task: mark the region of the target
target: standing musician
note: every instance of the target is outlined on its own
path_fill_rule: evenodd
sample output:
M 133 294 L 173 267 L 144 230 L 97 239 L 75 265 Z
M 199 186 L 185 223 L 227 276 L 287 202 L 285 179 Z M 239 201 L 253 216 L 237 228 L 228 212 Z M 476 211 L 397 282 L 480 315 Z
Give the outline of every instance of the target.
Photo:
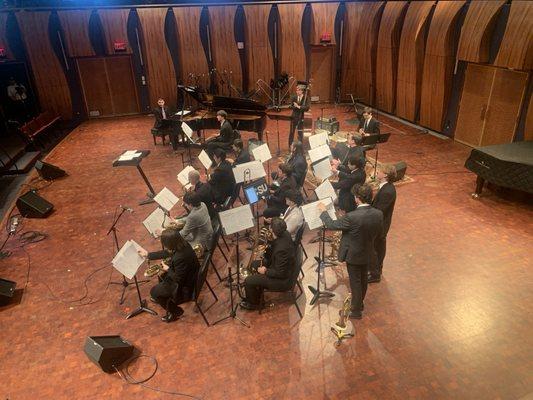
M 358 136 L 352 135 L 348 135 L 347 140 L 347 144 L 341 143 L 336 143 L 334 148 L 331 149 L 333 158 L 332 164 L 337 165 L 341 164 L 342 165 L 347 166 L 349 160 L 353 155 L 360 159 L 366 164 L 366 159 L 365 152 L 362 146 L 361 147 L 362 138 Z
M 304 152 L 303 145 L 301 141 L 294 141 L 291 146 L 291 154 L 287 160 L 287 164 L 291 166 L 293 170 L 293 175 L 295 179 L 298 186 L 302 187 L 305 181 L 307 169 L 308 169 L 307 161 L 305 157 Z
M 226 159 L 226 152 L 221 148 L 217 148 L 213 151 L 214 169 L 210 176 L 209 184 L 216 204 L 221 204 L 225 201 L 227 197 L 232 195 L 235 187 L 235 181 L 231 164 Z
M 339 179 L 337 182 L 331 182 L 334 189 L 339 190 L 338 199 L 338 204 L 339 208 L 347 213 L 354 210 L 356 206 L 353 195 L 351 191 L 354 185 L 361 185 L 365 183 L 366 175 L 364 167 L 364 163 L 361 159 L 354 155 L 352 155 L 349 160 L 346 166 L 332 164 L 332 172 L 338 175 Z
M 309 99 L 307 93 L 306 86 L 302 85 L 298 85 L 296 88 L 296 94 L 291 96 L 291 101 L 290 108 L 292 109 L 290 130 L 289 137 L 289 149 L 293 141 L 294 137 L 295 130 L 298 130 L 298 141 L 303 142 L 303 126 L 304 113 L 309 110 Z
M 231 147 L 235 138 L 234 132 L 230 122 L 227 119 L 227 114 L 225 110 L 220 110 L 216 112 L 216 117 L 220 125 L 220 131 L 219 135 L 211 139 L 206 142 L 206 151 L 210 157 L 212 157 L 215 149 L 220 148 L 228 151 Z
M 165 105 L 165 101 L 163 98 L 159 98 L 157 102 L 158 106 L 152 109 L 152 111 L 155 117 L 154 128 L 160 131 L 168 132 L 173 150 L 176 151 L 178 146 L 178 132 L 170 119 L 171 113 L 169 107 Z M 185 143 L 184 135 L 182 132 L 182 142 Z
M 186 242 L 176 229 L 171 228 L 163 230 L 161 237 L 162 251 L 153 252 L 139 251 L 140 255 L 151 260 L 170 258 L 169 262 L 162 261 L 163 269 L 166 273 L 161 278 L 161 282 L 155 285 L 150 291 L 151 298 L 165 309 L 167 313 L 161 320 L 165 322 L 172 322 L 179 318 L 183 313 L 183 309 L 177 305 L 192 300 L 196 281 L 200 266 L 197 258 L 190 244 Z M 177 288 L 177 292 L 172 301 L 169 301 L 174 295 Z
M 319 202 L 318 207 L 321 213 L 320 217 L 327 229 L 342 230 L 342 235 L 338 255 L 339 261 L 346 261 L 352 296 L 350 318 L 362 319 L 363 302 L 367 289 L 368 268 L 374 256 L 374 241 L 383 234 L 383 215 L 381 211 L 370 206 L 372 199 L 372 188 L 367 184 L 353 187 L 353 192 L 358 207 L 334 222 L 326 211 L 326 206 Z
M 252 161 L 251 160 L 249 152 L 247 148 L 245 150 L 244 145 L 244 144 L 242 140 L 238 138 L 239 139 L 235 139 L 232 145 L 232 148 L 236 156 L 236 157 L 232 164 L 234 166 L 248 162 Z
M 279 172 L 277 178 L 279 181 L 279 185 L 273 184 L 270 188 L 271 194 L 267 201 L 267 206 L 262 215 L 267 218 L 278 217 L 285 212 L 287 205 L 285 199 L 288 190 L 298 190 L 298 186 L 294 177 L 292 176 L 293 172 L 292 167 L 285 163 L 281 163 L 278 167 Z
M 271 223 L 271 227 L 274 237 L 267 250 L 264 258 L 261 266 L 257 268 L 258 273 L 248 276 L 244 281 L 246 297 L 240 304 L 241 307 L 250 310 L 257 309 L 260 303 L 261 296 L 264 289 L 282 290 L 289 289 L 290 281 L 296 265 L 295 248 L 285 222 L 280 218 L 274 218 Z
M 376 239 L 375 244 L 375 249 L 377 256 L 377 263 L 372 265 L 372 267 L 368 274 L 368 283 L 380 282 L 386 250 L 386 240 L 387 234 L 390 228 L 396 197 L 396 190 L 393 183 L 396 177 L 396 169 L 394 165 L 390 164 L 382 164 L 377 171 L 377 176 L 380 184 L 371 206 L 383 212 L 383 234 Z
M 367 136 L 371 134 L 380 134 L 380 125 L 378 121 L 372 116 L 372 109 L 369 107 L 365 107 L 363 111 L 363 120 L 359 124 L 359 133 L 363 136 Z

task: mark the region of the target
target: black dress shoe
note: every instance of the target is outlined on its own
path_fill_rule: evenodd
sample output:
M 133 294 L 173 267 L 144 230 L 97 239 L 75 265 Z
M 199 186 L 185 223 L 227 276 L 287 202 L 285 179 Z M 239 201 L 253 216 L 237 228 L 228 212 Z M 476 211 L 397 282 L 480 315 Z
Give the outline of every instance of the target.
M 181 307 L 177 307 L 176 312 L 172 313 L 173 312 L 167 312 L 167 314 L 161 318 L 162 321 L 168 323 L 175 321 L 181 316 L 183 315 L 184 311 Z
M 258 305 L 253 304 L 243 300 L 240 304 L 240 307 L 245 309 L 248 310 L 256 310 L 259 308 Z
M 377 275 L 369 274 L 368 277 L 368 283 L 376 283 L 381 281 L 381 275 Z
M 362 313 L 359 312 L 359 313 L 352 311 L 351 313 L 350 311 L 349 318 L 352 319 L 358 319 L 358 320 L 362 319 Z

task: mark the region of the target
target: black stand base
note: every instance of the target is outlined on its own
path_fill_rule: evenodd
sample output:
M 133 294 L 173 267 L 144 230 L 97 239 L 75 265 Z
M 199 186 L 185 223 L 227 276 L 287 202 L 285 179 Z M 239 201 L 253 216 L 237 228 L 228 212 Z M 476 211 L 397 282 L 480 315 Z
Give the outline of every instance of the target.
M 227 281 L 229 285 L 230 293 L 230 314 L 216 321 L 211 325 L 215 325 L 221 322 L 231 318 L 238 321 L 245 327 L 250 328 L 250 325 L 237 316 L 237 309 L 240 305 L 234 303 L 233 290 L 233 279 L 232 275 L 231 266 L 228 266 L 228 276 Z M 237 276 L 239 273 L 238 267 L 239 265 L 239 260 L 237 263 Z M 237 235 L 237 244 L 238 242 L 238 233 Z M 237 253 L 238 255 L 238 248 Z
M 250 328 L 250 325 L 244 321 L 239 317 L 236 315 L 236 307 L 238 307 L 238 304 L 235 308 L 231 310 L 229 315 L 218 320 L 211 325 L 215 325 L 228 319 L 231 318 L 238 321 L 239 322 L 244 326 L 248 328 Z
M 313 294 L 313 296 L 309 304 L 314 305 L 321 297 L 330 298 L 334 297 L 335 295 L 336 294 L 326 291 L 322 291 L 318 288 L 315 289 L 315 288 L 309 285 L 308 288 Z
M 147 199 L 143 200 L 140 203 L 139 201 L 139 205 L 145 205 L 150 204 L 155 202 L 154 198 L 153 200 L 154 195 L 150 193 L 147 194 Z
M 120 285 L 123 287 L 119 303 L 121 306 L 124 302 L 125 298 L 125 294 L 126 290 L 129 286 L 135 284 L 127 281 L 123 275 L 123 280 L 120 282 L 110 282 L 111 285 Z M 150 281 L 148 280 L 142 280 L 138 282 L 141 283 L 145 283 Z
M 138 315 L 144 312 L 146 312 L 155 316 L 155 315 L 159 315 L 155 311 L 151 309 L 146 306 L 146 300 L 142 300 L 141 303 L 140 307 L 130 313 L 126 316 L 126 319 L 129 319 Z

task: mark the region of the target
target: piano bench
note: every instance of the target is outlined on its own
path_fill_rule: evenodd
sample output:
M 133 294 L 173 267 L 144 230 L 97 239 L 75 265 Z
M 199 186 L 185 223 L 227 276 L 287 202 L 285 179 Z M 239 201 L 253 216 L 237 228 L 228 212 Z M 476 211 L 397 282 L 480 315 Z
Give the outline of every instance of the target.
M 165 145 L 165 137 L 170 135 L 169 134 L 167 131 L 156 129 L 158 128 L 152 128 L 151 131 L 151 133 L 153 137 L 154 145 L 156 145 L 156 137 L 161 137 L 162 139 L 162 144 Z

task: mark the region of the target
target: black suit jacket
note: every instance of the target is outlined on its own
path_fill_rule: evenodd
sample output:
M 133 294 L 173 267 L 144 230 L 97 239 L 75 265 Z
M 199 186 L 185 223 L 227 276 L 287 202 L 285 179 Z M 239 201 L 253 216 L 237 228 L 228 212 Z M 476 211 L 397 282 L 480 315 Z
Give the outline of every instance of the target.
M 251 160 L 250 155 L 248 149 L 244 149 L 243 147 L 243 150 L 239 153 L 237 157 L 233 163 L 233 167 L 234 166 L 248 162 L 252 161 Z
M 167 123 L 171 116 L 171 112 L 168 106 L 164 106 L 163 108 L 164 108 L 166 116 L 166 120 L 163 119 L 163 115 L 162 112 L 161 107 L 157 107 L 153 108 L 152 112 L 153 112 L 155 117 L 154 128 L 156 129 L 160 129 L 166 127 L 165 124 Z
M 379 134 L 380 132 L 380 126 L 379 121 L 378 121 L 373 117 L 372 117 L 369 122 L 367 127 L 365 131 L 365 133 L 374 134 Z M 359 129 L 364 129 L 364 125 L 366 120 L 364 118 L 360 121 L 359 125 Z
M 215 202 L 222 203 L 227 197 L 232 195 L 234 189 L 235 183 L 234 176 L 232 170 L 232 165 L 226 160 L 224 160 L 216 167 L 210 177 L 209 183 L 214 197 Z
M 331 149 L 332 153 L 332 156 L 340 161 L 342 165 L 347 166 L 349 159 L 354 156 L 364 162 L 366 161 L 366 156 L 364 150 L 362 146 L 358 146 L 350 147 L 343 143 L 338 143 L 335 147 Z
M 342 230 L 342 235 L 338 255 L 339 261 L 345 261 L 349 264 L 358 264 L 356 265 L 370 264 L 374 258 L 374 240 L 382 236 L 383 228 L 383 215 L 381 211 L 369 206 L 358 206 L 355 210 L 346 214 L 337 220 L 333 221 L 327 212 L 323 212 L 320 217 L 328 229 L 337 230 Z
M 287 206 L 286 203 L 285 198 L 287 191 L 293 189 L 298 191 L 298 186 L 294 177 L 294 176 L 284 178 L 280 183 L 280 186 L 270 198 L 268 204 L 284 210 Z
M 294 94 L 291 97 L 290 103 L 290 107 L 292 110 L 291 118 L 293 122 L 297 122 L 303 119 L 304 113 L 308 111 L 310 107 L 309 104 L 310 104 L 309 93 L 307 96 L 303 95 L 302 98 L 301 102 L 297 102 L 298 96 Z M 302 107 L 300 108 L 294 107 L 293 104 L 295 102 Z M 305 103 L 304 101 L 305 98 Z
M 292 239 L 289 232 L 285 231 L 281 236 L 273 241 L 270 246 L 265 257 L 265 266 L 267 267 L 266 274 L 267 277 L 288 281 L 290 278 L 295 267 L 296 258 L 294 246 Z
M 218 142 L 227 144 L 229 146 L 233 143 L 234 139 L 234 132 L 230 122 L 228 120 L 224 120 L 220 128 L 220 132 L 218 136 L 213 139 L 209 141 L 212 142 Z
M 301 187 L 305 181 L 307 169 L 308 167 L 307 162 L 304 156 L 300 154 L 291 155 L 291 156 L 287 162 L 293 169 L 293 175 L 296 181 L 297 185 Z
M 363 184 L 367 178 L 364 169 L 356 169 L 351 171 L 346 167 L 339 165 L 339 178 L 338 182 L 331 183 L 334 188 L 339 190 L 339 208 L 347 212 L 355 210 L 356 206 L 354 197 L 351 192 L 352 187 L 356 184 Z
M 216 214 L 213 204 L 214 198 L 211 189 L 210 185 L 199 181 L 194 187 L 194 191 L 199 197 L 201 202 L 205 204 L 208 210 L 210 217 L 213 218 Z
M 378 190 L 373 200 L 372 205 L 375 208 L 382 211 L 384 220 L 383 225 L 384 226 L 383 233 L 383 237 L 386 237 L 390 227 L 395 203 L 396 199 L 396 190 L 394 184 L 387 182 L 382 188 Z

